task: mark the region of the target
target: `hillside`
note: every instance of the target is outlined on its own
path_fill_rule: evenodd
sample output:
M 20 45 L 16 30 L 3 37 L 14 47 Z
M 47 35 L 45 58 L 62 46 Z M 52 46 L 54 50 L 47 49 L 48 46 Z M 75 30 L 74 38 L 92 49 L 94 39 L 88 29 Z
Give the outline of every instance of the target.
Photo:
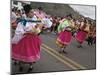
M 65 16 L 69 14 L 73 14 L 71 15 L 75 18 L 79 18 L 80 16 L 80 14 L 72 9 L 68 4 L 64 4 L 50 3 L 36 2 L 32 2 L 31 4 L 34 9 L 39 8 L 37 7 L 42 7 L 43 8 L 43 12 L 44 11 L 48 14 L 55 16 L 61 16 L 61 17 Z

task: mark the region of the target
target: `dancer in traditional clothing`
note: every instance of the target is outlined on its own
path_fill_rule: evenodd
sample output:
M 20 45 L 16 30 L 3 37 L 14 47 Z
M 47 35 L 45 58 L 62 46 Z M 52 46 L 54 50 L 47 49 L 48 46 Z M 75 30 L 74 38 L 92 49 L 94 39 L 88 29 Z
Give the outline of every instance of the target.
M 15 31 L 15 37 L 12 38 L 15 38 L 12 43 L 12 58 L 17 61 L 19 61 L 19 70 L 21 71 L 23 70 L 22 63 L 26 63 L 30 65 L 28 71 L 28 72 L 32 71 L 33 67 L 33 63 L 39 60 L 40 58 L 40 52 L 41 40 L 38 34 L 39 34 L 42 27 L 41 26 L 37 26 L 37 23 L 30 22 L 26 22 L 26 24 L 23 20 L 22 22 L 19 22 L 17 27 Z M 27 17 L 25 18 L 28 20 L 32 20 L 33 18 L 33 11 L 30 5 L 25 5 L 24 8 L 25 13 Z M 14 41 L 15 39 L 15 43 Z
M 35 10 L 34 13 L 38 18 L 38 19 L 42 20 L 41 19 L 45 18 L 46 14 L 45 11 L 44 13 L 42 7 L 39 7 L 38 10 Z
M 72 32 L 72 33 L 73 38 L 76 31 L 75 24 L 75 19 L 71 19 L 70 22 L 71 22 Z
M 85 20 L 81 22 L 81 25 L 76 35 L 76 39 L 78 43 L 79 43 L 78 48 L 81 48 L 83 43 L 86 39 L 88 34 L 89 29 L 89 25 L 87 25 L 87 23 L 86 19 L 82 19 Z
M 90 24 L 88 35 L 87 41 L 89 46 L 93 44 L 93 26 L 90 21 L 89 26 Z
M 56 42 L 56 44 L 62 49 L 58 52 L 61 53 L 63 52 L 64 53 L 67 53 L 64 51 L 67 45 L 71 42 L 71 38 L 72 36 L 70 24 L 71 24 L 70 21 L 71 16 L 69 15 L 68 14 L 67 18 L 65 18 L 60 21 L 60 25 L 58 27 L 58 36 Z
M 96 44 L 96 31 L 95 29 L 93 36 L 93 43 Z
M 96 44 L 96 26 L 94 26 L 93 29 L 93 44 Z

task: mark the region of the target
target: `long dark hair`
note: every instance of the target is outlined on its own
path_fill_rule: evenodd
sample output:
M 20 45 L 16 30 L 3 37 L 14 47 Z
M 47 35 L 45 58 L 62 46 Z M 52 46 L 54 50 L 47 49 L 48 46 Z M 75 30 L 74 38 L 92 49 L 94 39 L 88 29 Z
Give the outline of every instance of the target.
M 25 7 L 24 8 L 25 14 L 27 14 L 31 11 L 29 10 L 32 10 L 32 7 L 28 4 L 23 6 Z

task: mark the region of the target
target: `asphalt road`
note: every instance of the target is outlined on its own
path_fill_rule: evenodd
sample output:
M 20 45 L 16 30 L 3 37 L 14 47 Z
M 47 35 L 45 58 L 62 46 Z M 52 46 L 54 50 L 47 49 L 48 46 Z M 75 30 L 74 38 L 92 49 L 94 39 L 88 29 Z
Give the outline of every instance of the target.
M 83 45 L 83 48 L 77 48 L 77 44 L 78 45 L 74 38 L 72 38 L 72 41 L 70 45 L 66 47 L 65 52 L 66 50 L 67 54 L 59 54 L 58 51 L 60 50 L 57 46 L 55 42 L 56 41 L 56 37 L 58 37 L 53 33 L 45 33 L 41 35 L 42 43 L 43 43 L 41 49 L 41 59 L 38 61 L 33 65 L 34 67 L 33 71 L 32 72 L 32 73 L 36 73 L 51 72 L 66 71 L 73 71 L 80 70 L 95 69 L 96 67 L 96 47 L 95 45 L 91 46 L 88 46 L 86 41 L 85 43 L 84 41 Z M 13 65 L 13 61 L 12 63 L 12 72 L 15 73 L 27 73 L 28 66 L 27 63 L 24 67 L 24 68 L 23 72 L 19 72 L 18 67 L 18 66 Z

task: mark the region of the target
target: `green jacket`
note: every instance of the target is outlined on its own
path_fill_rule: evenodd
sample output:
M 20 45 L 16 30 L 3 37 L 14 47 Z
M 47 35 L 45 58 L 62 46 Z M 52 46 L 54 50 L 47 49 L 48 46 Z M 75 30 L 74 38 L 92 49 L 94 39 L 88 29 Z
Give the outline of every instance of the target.
M 58 30 L 58 33 L 62 31 L 62 30 L 68 26 L 70 26 L 70 21 L 66 20 L 64 22 L 60 23 L 57 30 Z

